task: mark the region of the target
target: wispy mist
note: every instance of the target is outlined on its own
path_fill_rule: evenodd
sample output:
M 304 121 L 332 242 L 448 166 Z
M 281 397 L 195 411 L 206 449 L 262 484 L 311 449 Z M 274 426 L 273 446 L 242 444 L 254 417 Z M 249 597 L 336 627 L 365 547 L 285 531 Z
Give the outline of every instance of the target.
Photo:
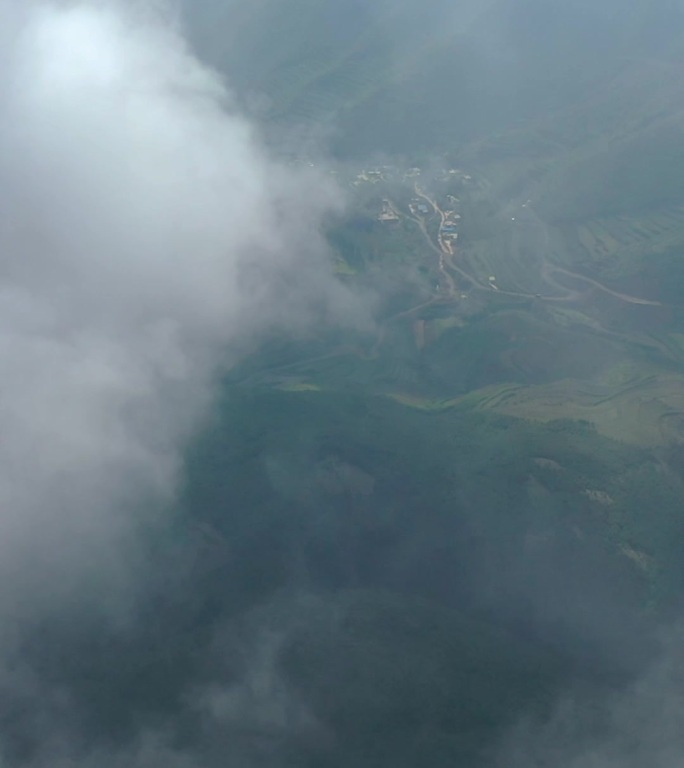
M 681 763 L 684 746 L 682 726 L 684 715 L 684 692 L 681 662 L 681 629 L 670 633 L 663 649 L 662 658 L 634 683 L 621 691 L 597 698 L 570 696 L 560 701 L 551 717 L 543 724 L 527 720 L 519 725 L 506 740 L 497 766 L 556 766 L 560 768 L 632 768 L 647 765 L 657 768 L 671 768 Z

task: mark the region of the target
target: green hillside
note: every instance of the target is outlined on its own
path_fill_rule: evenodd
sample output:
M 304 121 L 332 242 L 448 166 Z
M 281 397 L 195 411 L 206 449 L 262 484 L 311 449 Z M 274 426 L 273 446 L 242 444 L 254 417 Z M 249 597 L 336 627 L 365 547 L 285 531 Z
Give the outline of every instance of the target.
M 307 725 L 274 748 L 284 765 L 332 768 L 491 765 L 499 741 L 522 719 L 551 717 L 560 699 L 576 697 L 588 712 L 603 712 L 604 694 L 621 690 L 651 661 L 656 633 L 681 613 L 684 588 L 682 494 L 684 487 L 684 163 L 682 74 L 684 11 L 675 3 L 537 0 L 414 4 L 261 0 L 249 8 L 209 2 L 192 8 L 187 21 L 204 56 L 222 71 L 274 144 L 308 163 L 304 146 L 333 155 L 336 178 L 348 197 L 346 213 L 326 232 L 337 277 L 351 290 L 372 297 L 375 326 L 360 333 L 322 326 L 299 339 L 274 336 L 225 374 L 215 420 L 189 451 L 179 523 L 182 536 L 197 537 L 207 556 L 197 566 L 197 627 L 223 622 L 231 639 L 265 627 L 275 643 L 269 667 Z M 598 716 L 584 737 L 596 737 Z
M 301 700 L 336 738 L 335 747 L 321 747 L 323 765 L 413 765 L 419 754 L 431 760 L 478 766 L 494 738 L 524 712 L 543 715 L 567 686 L 583 686 L 597 694 L 621 679 L 647 653 L 649 617 L 678 606 L 684 579 L 679 553 L 683 522 L 680 513 L 682 475 L 677 457 L 660 456 L 602 438 L 585 424 L 555 421 L 542 425 L 457 408 L 434 414 L 381 398 L 310 391 L 283 392 L 235 386 L 226 389 L 219 421 L 193 452 L 187 494 L 195 518 L 236 553 L 226 562 L 207 559 L 204 598 L 223 616 L 240 615 L 246 594 L 286 639 L 276 662 Z M 286 596 L 294 590 L 318 595 L 292 603 Z M 618 656 L 607 651 L 619 642 Z

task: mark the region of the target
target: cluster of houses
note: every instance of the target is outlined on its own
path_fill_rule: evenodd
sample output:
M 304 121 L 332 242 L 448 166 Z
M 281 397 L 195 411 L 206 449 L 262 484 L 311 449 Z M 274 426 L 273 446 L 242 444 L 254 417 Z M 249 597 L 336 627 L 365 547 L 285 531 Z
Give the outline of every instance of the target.
M 378 220 L 381 222 L 395 222 L 399 220 L 399 216 L 388 199 L 382 199 L 382 208 L 380 213 L 378 216 Z
M 377 184 L 383 182 L 393 181 L 395 177 L 395 169 L 391 166 L 384 166 L 361 170 L 349 179 L 349 183 L 353 186 L 357 187 L 363 184 Z
M 453 210 L 444 211 L 444 219 L 441 228 L 441 235 L 446 239 L 456 240 L 458 237 L 458 231 L 457 231 L 461 218 L 460 214 Z
M 443 217 L 439 233 L 440 244 L 444 250 L 453 255 L 454 251 L 454 247 L 459 237 L 458 228 L 461 220 L 461 216 L 458 212 L 459 200 L 453 196 L 449 195 L 448 200 L 453 209 L 443 211 Z
M 426 216 L 430 214 L 431 210 L 429 206 L 425 204 L 425 202 L 419 198 L 413 198 L 409 204 L 409 209 L 412 215 L 417 216 Z
M 443 170 L 439 180 L 445 181 L 450 180 L 457 179 L 463 182 L 467 183 L 472 181 L 472 176 L 459 169 L 449 169 L 444 171 Z
M 414 167 L 403 170 L 390 165 L 381 166 L 362 170 L 354 176 L 350 183 L 354 186 L 358 186 L 366 183 L 375 184 L 385 181 L 401 181 L 405 182 L 412 181 L 419 177 L 422 172 L 420 168 Z

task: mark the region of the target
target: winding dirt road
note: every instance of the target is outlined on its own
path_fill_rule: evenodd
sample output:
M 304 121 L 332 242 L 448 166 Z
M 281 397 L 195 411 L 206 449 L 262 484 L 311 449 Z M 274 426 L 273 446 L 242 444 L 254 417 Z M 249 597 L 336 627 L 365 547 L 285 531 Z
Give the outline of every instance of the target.
M 439 269 L 449 287 L 449 295 L 453 297 L 455 293 L 455 285 L 452 277 L 447 270 L 447 267 L 467 280 L 478 289 L 488 291 L 496 290 L 499 294 L 524 298 L 532 298 L 552 302 L 569 302 L 576 301 L 586 296 L 586 292 L 571 289 L 554 279 L 553 275 L 558 273 L 583 282 L 603 292 L 627 303 L 646 306 L 664 306 L 661 302 L 642 298 L 612 290 L 594 279 L 565 269 L 549 262 L 546 257 L 542 255 L 542 279 L 555 289 L 563 292 L 562 296 L 546 296 L 534 293 L 507 290 L 483 283 L 454 263 L 453 258 L 454 254 L 452 249 L 443 239 L 441 233 L 447 216 L 439 206 L 416 182 L 414 186 L 415 194 L 428 203 L 440 218 L 440 223 L 437 245 L 429 234 L 424 219 L 413 216 L 408 217 L 418 224 L 430 248 L 439 255 Z M 537 219 L 540 226 L 545 226 Z

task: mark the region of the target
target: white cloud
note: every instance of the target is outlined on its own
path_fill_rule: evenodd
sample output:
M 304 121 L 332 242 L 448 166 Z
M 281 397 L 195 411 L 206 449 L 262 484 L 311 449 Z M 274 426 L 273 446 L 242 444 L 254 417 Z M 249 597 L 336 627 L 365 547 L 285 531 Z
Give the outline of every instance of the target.
M 0 619 L 28 603 L 52 604 L 88 575 L 125 580 L 126 563 L 115 543 L 129 531 L 130 511 L 144 500 L 162 500 L 172 494 L 182 445 L 211 401 L 212 382 L 219 366 L 272 324 L 295 327 L 322 313 L 347 313 L 349 299 L 332 278 L 320 229 L 323 217 L 340 206 L 336 191 L 309 169 L 296 171 L 271 159 L 215 74 L 196 61 L 158 4 L 97 1 L 65 2 L 0 0 Z

